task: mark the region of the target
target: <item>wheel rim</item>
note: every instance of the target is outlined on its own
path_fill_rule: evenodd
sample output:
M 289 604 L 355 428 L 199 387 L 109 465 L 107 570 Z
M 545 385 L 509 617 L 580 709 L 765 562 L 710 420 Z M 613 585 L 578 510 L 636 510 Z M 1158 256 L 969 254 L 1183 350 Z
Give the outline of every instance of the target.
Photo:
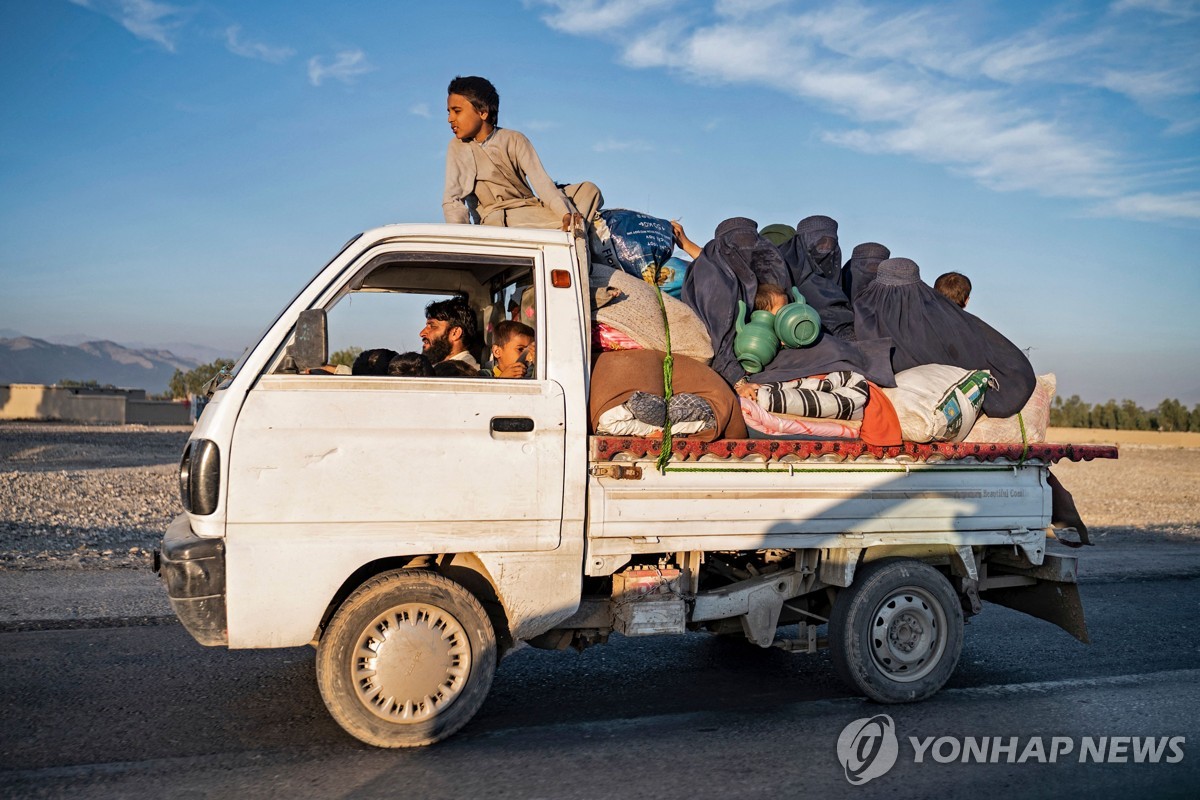
M 878 605 L 873 614 L 870 634 L 872 658 L 876 666 L 891 679 L 900 682 L 908 682 L 920 680 L 937 666 L 945 650 L 946 612 L 928 591 L 915 587 L 905 587 L 893 592 Z
M 466 685 L 471 666 L 471 655 L 468 637 L 461 623 L 445 610 L 432 605 L 415 603 L 397 606 L 378 616 L 360 634 L 350 666 L 356 694 L 363 705 L 378 717 L 393 723 L 417 723 L 440 713 L 456 699 Z

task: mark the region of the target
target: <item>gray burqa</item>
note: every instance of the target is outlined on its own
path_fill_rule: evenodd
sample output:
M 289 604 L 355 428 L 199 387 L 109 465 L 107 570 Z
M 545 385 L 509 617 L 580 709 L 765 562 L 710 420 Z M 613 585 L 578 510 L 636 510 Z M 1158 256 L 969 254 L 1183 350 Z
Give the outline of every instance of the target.
M 895 344 L 891 365 L 898 372 L 924 364 L 946 364 L 972 370 L 989 370 L 996 385 L 987 390 L 982 409 L 988 416 L 1001 418 L 1015 415 L 1030 398 L 1036 384 L 1033 368 L 1024 353 L 1001 334 L 978 318 L 962 309 L 921 280 L 917 263 L 905 258 L 892 258 L 880 262 L 876 279 L 862 291 L 854 305 L 856 331 L 862 337 L 890 337 Z
M 714 352 L 712 368 L 732 384 L 745 374 L 733 351 L 739 299 L 752 311 L 758 284 L 765 283 L 789 286 L 787 267 L 776 248 L 758 233 L 755 221 L 744 218 L 733 218 L 719 224 L 714 236 L 687 270 L 680 298 L 697 313 L 709 332 Z M 782 349 L 764 371 L 753 376 L 754 381 L 779 381 L 844 370 L 856 371 L 882 386 L 895 386 L 889 358 L 891 342 L 849 342 L 823 334 L 815 344 L 801 349 Z
M 838 338 L 851 340 L 855 338 L 853 310 L 842 286 L 842 255 L 837 236 L 838 223 L 828 216 L 817 215 L 806 218 L 797 223 L 795 236 L 778 248 L 788 267 L 791 285 L 799 289 L 809 304 L 818 311 L 827 330 Z
M 882 244 L 871 242 L 856 245 L 849 260 L 842 271 L 842 283 L 844 292 L 852 306 L 859 295 L 876 277 L 879 263 L 890 257 L 890 250 Z

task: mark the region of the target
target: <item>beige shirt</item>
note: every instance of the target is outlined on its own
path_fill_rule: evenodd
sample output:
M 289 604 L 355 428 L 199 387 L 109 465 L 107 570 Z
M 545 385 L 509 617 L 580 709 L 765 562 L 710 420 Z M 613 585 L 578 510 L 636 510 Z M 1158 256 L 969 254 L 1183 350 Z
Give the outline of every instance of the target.
M 483 143 L 464 142 L 454 137 L 448 145 L 446 160 L 446 176 L 443 203 L 444 219 L 450 223 L 464 223 L 503 224 L 504 210 L 537 205 L 548 207 L 555 219 L 559 220 L 570 211 L 567 200 L 544 169 L 532 145 L 524 135 L 516 131 L 497 127 Z

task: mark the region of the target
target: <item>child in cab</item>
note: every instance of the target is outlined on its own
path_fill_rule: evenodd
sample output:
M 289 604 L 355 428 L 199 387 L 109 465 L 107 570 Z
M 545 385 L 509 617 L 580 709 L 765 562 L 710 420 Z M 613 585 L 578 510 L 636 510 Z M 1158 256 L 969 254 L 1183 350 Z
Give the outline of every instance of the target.
M 511 320 L 503 320 L 497 323 L 493 335 L 492 353 L 494 362 L 493 376 L 497 378 L 525 378 L 532 374 L 533 357 L 535 353 L 534 340 L 534 330 L 523 323 Z

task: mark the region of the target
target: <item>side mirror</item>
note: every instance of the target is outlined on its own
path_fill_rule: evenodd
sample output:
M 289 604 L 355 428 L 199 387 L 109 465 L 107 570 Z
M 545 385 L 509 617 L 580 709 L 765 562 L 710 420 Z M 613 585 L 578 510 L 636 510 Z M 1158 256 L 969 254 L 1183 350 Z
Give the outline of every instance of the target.
M 308 369 L 323 366 L 328 362 L 327 317 L 325 309 L 309 309 L 301 312 L 297 321 L 294 339 L 288 349 L 286 361 L 290 358 L 298 372 L 303 373 Z

